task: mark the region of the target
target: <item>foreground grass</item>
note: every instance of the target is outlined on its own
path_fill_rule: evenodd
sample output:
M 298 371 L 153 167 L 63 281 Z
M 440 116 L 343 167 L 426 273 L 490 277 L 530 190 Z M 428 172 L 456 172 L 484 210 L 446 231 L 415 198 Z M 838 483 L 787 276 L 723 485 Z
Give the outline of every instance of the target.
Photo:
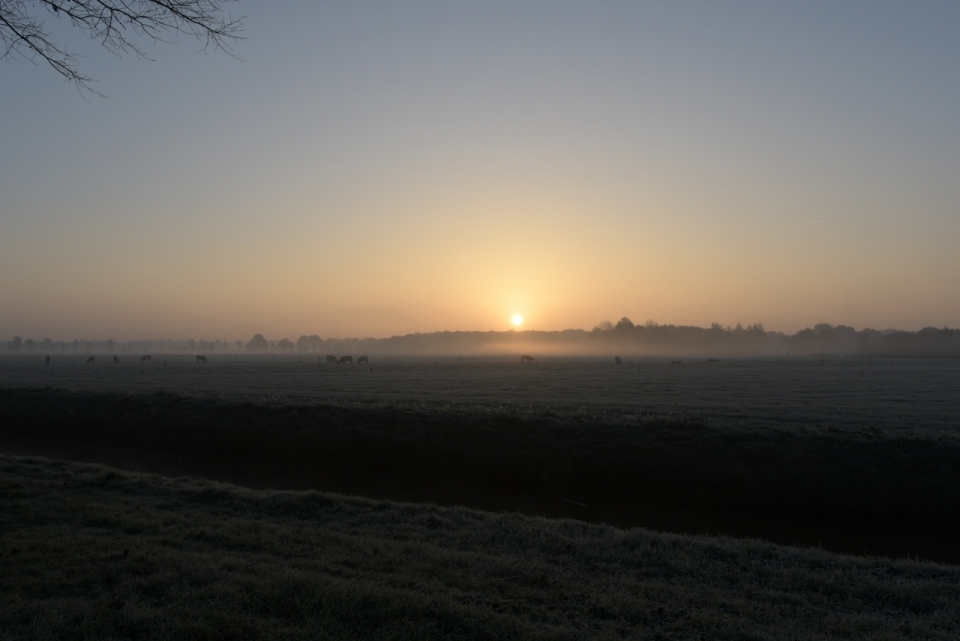
M 831 523 L 882 524 L 930 532 L 960 532 L 960 438 L 954 433 L 889 433 L 876 429 L 808 431 L 772 426 L 767 429 L 716 428 L 698 421 L 611 422 L 589 416 L 547 413 L 528 415 L 497 411 L 420 410 L 391 407 L 342 407 L 327 405 L 269 405 L 201 399 L 169 394 L 139 395 L 9 389 L 0 391 L 0 441 L 36 453 L 75 448 L 117 448 L 132 457 L 144 455 L 181 461 L 207 475 L 264 485 L 312 486 L 318 474 L 344 474 L 365 477 L 389 475 L 435 485 L 462 483 L 509 492 L 548 491 L 590 502 L 611 499 L 818 520 Z
M 955 639 L 960 626 L 960 568 L 926 563 L 855 558 L 752 541 L 686 537 L 521 516 L 358 499 L 313 492 L 264 492 L 209 482 L 120 472 L 99 466 L 0 455 L 0 639 L 282 639 L 295 638 L 472 639 L 691 638 L 744 639 L 908 638 Z

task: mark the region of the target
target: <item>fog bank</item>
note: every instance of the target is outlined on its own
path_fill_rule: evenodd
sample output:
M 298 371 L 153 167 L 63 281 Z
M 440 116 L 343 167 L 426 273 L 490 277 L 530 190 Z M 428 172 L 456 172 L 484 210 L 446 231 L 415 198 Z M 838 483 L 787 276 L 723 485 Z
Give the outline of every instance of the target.
M 625 317 L 616 323 L 602 322 L 591 330 L 574 329 L 559 331 L 450 331 L 408 334 L 386 338 L 322 338 L 318 335 L 302 335 L 296 341 L 285 338 L 270 340 L 259 333 L 249 340 L 136 340 L 121 342 L 110 340 L 74 340 L 70 342 L 15 338 L 6 344 L 7 353 L 42 354 L 283 354 L 319 357 L 329 355 L 370 354 L 424 356 L 493 355 L 530 355 L 536 358 L 554 356 L 791 356 L 814 355 L 884 357 L 960 357 L 960 329 L 926 327 L 919 331 L 857 329 L 842 325 L 819 324 L 791 335 L 765 330 L 762 325 L 726 327 L 715 324 L 709 327 L 662 325 L 652 322 L 637 326 Z

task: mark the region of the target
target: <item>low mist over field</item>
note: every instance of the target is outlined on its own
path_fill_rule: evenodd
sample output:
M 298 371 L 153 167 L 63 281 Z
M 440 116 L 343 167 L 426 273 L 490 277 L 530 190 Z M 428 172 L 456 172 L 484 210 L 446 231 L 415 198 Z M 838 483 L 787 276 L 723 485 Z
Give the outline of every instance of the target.
M 760 325 L 725 327 L 715 324 L 708 328 L 685 326 L 661 325 L 651 321 L 638 326 L 625 317 L 616 323 L 602 322 L 591 330 L 539 331 L 453 331 L 409 334 L 387 338 L 322 338 L 318 335 L 301 335 L 296 341 L 285 338 L 269 340 L 260 333 L 248 340 L 135 340 L 119 342 L 111 340 L 86 340 L 58 341 L 15 338 L 7 343 L 8 352 L 20 354 L 164 353 L 316 354 L 357 353 L 437 356 L 479 355 L 598 356 L 614 354 L 644 356 L 764 356 L 795 355 L 960 357 L 960 330 L 928 327 L 918 331 L 856 329 L 841 325 L 819 324 L 791 335 L 766 330 Z

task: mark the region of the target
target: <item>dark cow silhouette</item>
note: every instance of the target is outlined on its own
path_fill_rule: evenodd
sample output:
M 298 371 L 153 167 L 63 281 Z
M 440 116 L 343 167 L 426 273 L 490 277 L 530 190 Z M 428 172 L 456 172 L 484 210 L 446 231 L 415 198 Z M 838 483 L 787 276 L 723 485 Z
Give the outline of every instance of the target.
M 208 363 L 207 358 L 203 355 L 197 355 L 196 358 L 196 362 L 199 363 Z
M 367 356 L 360 356 L 357 361 L 358 365 L 362 363 L 369 363 L 369 360 Z
M 143 355 L 140 360 L 140 362 L 147 361 L 152 361 L 152 356 L 150 355 Z
M 617 365 L 621 365 L 622 363 L 621 358 L 618 356 L 616 356 L 615 359 L 615 364 Z
M 521 363 L 526 362 L 535 362 L 535 360 L 532 356 L 528 355 L 521 355 L 520 357 L 520 361 Z
M 88 363 L 93 362 L 95 362 L 95 356 L 89 356 L 86 362 Z
M 120 360 L 118 356 L 119 355 L 114 355 L 112 360 L 113 360 L 114 363 L 119 364 Z
M 330 363 L 337 363 L 338 361 L 336 356 L 332 355 L 327 355 L 325 359 L 325 362 Z
M 48 356 L 46 356 L 45 360 L 46 364 L 49 364 L 50 362 L 50 357 Z
M 337 362 L 338 364 L 347 363 L 353 363 L 353 361 L 352 356 L 342 356 Z

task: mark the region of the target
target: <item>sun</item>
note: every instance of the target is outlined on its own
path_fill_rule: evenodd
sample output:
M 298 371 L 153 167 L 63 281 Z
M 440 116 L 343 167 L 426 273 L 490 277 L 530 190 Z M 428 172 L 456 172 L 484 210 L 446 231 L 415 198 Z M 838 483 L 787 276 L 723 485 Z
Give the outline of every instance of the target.
M 522 325 L 523 321 L 523 316 L 519 314 L 515 314 L 512 318 L 512 322 L 514 326 L 518 326 Z

